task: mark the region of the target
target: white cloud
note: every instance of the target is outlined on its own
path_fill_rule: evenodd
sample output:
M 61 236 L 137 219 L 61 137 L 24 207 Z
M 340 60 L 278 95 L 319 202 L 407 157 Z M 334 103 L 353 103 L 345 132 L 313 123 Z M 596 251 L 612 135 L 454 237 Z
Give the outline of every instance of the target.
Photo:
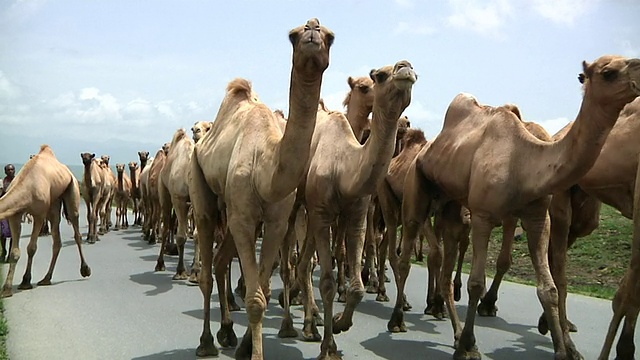
M 448 25 L 458 28 L 465 29 L 469 29 L 480 34 L 500 37 L 503 36 L 501 31 L 506 19 L 513 15 L 513 8 L 508 0 L 491 0 L 486 2 L 475 0 L 448 0 L 453 12 L 447 19 Z
M 395 0 L 394 2 L 398 5 L 402 7 L 409 8 L 413 7 L 414 5 L 413 1 L 411 0 Z
M 590 12 L 596 7 L 600 0 L 533 0 L 532 7 L 539 15 L 556 23 L 567 25 L 573 25 L 575 20 Z
M 436 32 L 436 28 L 425 24 L 411 24 L 403 21 L 399 23 L 394 30 L 394 34 L 404 34 L 425 35 L 431 35 Z
M 20 96 L 20 91 L 19 87 L 10 81 L 2 71 L 0 71 L 0 98 L 14 99 Z

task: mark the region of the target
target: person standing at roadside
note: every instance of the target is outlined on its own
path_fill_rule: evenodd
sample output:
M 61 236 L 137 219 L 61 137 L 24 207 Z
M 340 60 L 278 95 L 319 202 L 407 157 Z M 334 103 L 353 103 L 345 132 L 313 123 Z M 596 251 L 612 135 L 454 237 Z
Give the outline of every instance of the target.
M 6 242 L 9 237 L 13 240 L 10 232 L 9 223 L 7 219 L 0 219 L 0 244 L 2 248 L 1 260 L 5 262 L 5 256 L 8 261 L 8 251 Z M 8 164 L 4 167 L 5 177 L 2 182 L 2 188 L 0 192 L 0 197 L 4 196 L 4 195 L 8 190 L 11 183 L 15 177 L 15 168 L 13 164 Z

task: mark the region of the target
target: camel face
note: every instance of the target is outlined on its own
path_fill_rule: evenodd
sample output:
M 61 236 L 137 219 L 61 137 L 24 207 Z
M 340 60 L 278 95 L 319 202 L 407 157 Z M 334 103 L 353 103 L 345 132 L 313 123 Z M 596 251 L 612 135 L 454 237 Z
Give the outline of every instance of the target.
M 294 48 L 293 61 L 294 67 L 300 63 L 304 63 L 304 68 L 311 73 L 316 73 L 319 71 L 323 71 L 328 67 L 329 61 L 329 50 L 334 40 L 334 36 L 333 32 L 325 27 L 321 26 L 318 19 L 312 18 L 304 25 L 291 30 L 289 34 L 289 38 Z M 320 54 L 323 56 L 318 56 Z
M 192 133 L 192 137 L 195 143 L 196 143 L 211 129 L 212 123 L 207 121 L 197 121 L 191 129 Z
M 168 155 L 170 148 L 170 143 L 165 143 L 162 147 L 162 151 L 163 151 L 165 155 Z
M 622 102 L 625 104 L 631 101 L 636 97 L 640 95 L 640 59 L 631 59 L 619 56 L 607 56 L 602 56 L 592 63 L 583 62 L 583 72 L 579 76 L 579 81 L 585 85 L 585 95 L 590 90 L 592 96 L 596 96 L 602 102 L 617 103 Z
M 404 109 L 408 106 L 411 100 L 411 89 L 413 85 L 417 80 L 417 76 L 411 65 L 408 61 L 403 60 L 397 63 L 393 66 L 386 66 L 377 70 L 370 71 L 370 78 L 375 82 L 374 91 L 378 99 L 400 97 L 396 103 Z M 395 96 L 385 96 L 384 93 L 390 93 L 395 92 Z
M 101 158 L 103 162 L 106 166 L 109 166 L 110 156 L 108 155 L 102 155 Z
M 130 162 L 129 161 L 128 166 L 131 172 L 132 171 L 136 171 L 134 170 L 138 169 L 138 165 L 137 162 Z
M 91 164 L 92 160 L 95 158 L 95 154 L 93 153 L 89 153 L 85 152 L 80 154 L 83 164 L 83 165 L 87 166 Z
M 403 116 L 398 119 L 398 126 L 396 138 L 396 141 L 400 141 L 404 136 L 409 128 L 410 128 L 411 124 L 407 116 Z
M 121 163 L 117 164 L 116 165 L 116 169 L 119 174 L 122 173 L 124 173 L 125 168 L 125 164 Z

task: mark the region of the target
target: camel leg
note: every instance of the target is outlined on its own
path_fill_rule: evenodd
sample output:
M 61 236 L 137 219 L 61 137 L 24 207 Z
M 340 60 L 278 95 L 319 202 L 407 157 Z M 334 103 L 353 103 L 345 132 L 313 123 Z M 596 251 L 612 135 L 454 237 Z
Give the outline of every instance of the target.
M 33 258 L 37 250 L 37 242 L 39 235 L 40 230 L 46 218 L 42 215 L 34 216 L 34 225 L 29 243 L 27 247 L 27 256 L 28 254 L 27 264 L 23 278 L 22 283 L 18 287 L 18 289 L 25 290 L 34 288 L 31 284 Z M 15 221 L 13 218 L 9 221 Z
M 428 314 L 433 316 L 437 319 L 443 319 L 446 315 L 444 300 L 442 296 L 441 285 L 441 272 L 443 260 L 443 253 L 442 236 L 426 236 L 429 249 L 427 257 L 428 277 L 428 283 L 426 300 L 427 306 L 424 311 L 424 314 Z M 424 224 L 424 228 L 431 226 L 431 222 L 428 217 Z M 423 230 L 423 234 L 428 234 L 429 230 Z
M 62 202 L 59 200 L 51 205 L 49 212 L 49 219 L 51 222 L 51 231 L 53 240 L 52 245 L 52 256 L 49 268 L 45 276 L 37 285 L 51 285 L 51 280 L 52 276 L 60 250 L 62 246 L 59 227 L 60 223 L 60 214 Z
M 8 218 L 11 234 L 12 234 L 11 249 L 8 259 L 10 264 L 6 279 L 0 297 L 5 298 L 13 295 L 13 279 L 15 272 L 16 265 L 20 257 L 20 250 L 19 243 L 21 232 L 21 226 L 20 215 L 16 215 Z M 34 225 L 32 234 L 32 238 L 35 231 L 36 237 L 39 230 L 39 227 L 35 227 L 36 216 L 34 216 Z
M 321 345 L 320 354 L 317 358 L 322 360 L 329 359 L 341 359 L 337 351 L 337 347 L 333 335 L 333 303 L 336 292 L 336 282 L 333 275 L 332 268 L 332 259 L 330 245 L 330 222 L 315 210 L 309 210 L 309 227 L 314 238 L 318 254 L 321 271 L 319 287 L 324 308 L 324 334 Z
M 548 261 L 548 246 L 550 231 L 550 219 L 547 211 L 549 198 L 544 199 L 533 203 L 529 206 L 532 211 L 521 218 L 523 222 L 523 228 L 527 229 L 527 235 L 529 251 L 537 277 L 537 291 L 538 297 L 543 307 L 551 332 L 551 336 L 553 341 L 555 354 L 557 359 L 581 359 L 582 357 L 578 352 L 570 337 L 568 329 L 561 326 L 558 308 L 558 293 L 551 274 Z
M 217 340 L 222 348 L 235 348 L 237 345 L 237 337 L 233 329 L 234 322 L 232 321 L 228 304 L 229 279 L 227 277 L 230 272 L 230 267 L 235 251 L 233 243 L 233 239 L 228 232 L 216 253 L 214 260 L 215 275 L 218 289 L 221 315 L 220 328 L 216 335 Z
M 372 202 L 367 211 L 365 242 L 365 263 L 362 277 L 366 285 L 366 293 L 377 294 L 379 284 L 376 272 L 375 260 L 377 251 L 376 252 L 377 236 L 376 225 L 374 221 L 375 206 Z
M 71 224 L 74 232 L 74 239 L 79 252 L 80 262 L 80 272 L 83 277 L 89 277 L 91 274 L 91 270 L 86 261 L 83 253 L 82 244 L 82 235 L 79 229 L 79 199 L 80 197 L 79 190 L 74 184 L 67 189 L 63 195 L 63 205 L 66 210 L 67 221 Z
M 193 239 L 195 248 L 193 261 L 191 266 L 190 275 L 188 281 L 192 283 L 198 283 L 198 279 L 200 271 L 200 261 L 201 263 L 200 257 L 199 244 L 198 246 L 199 241 L 199 237 L 198 232 L 196 228 L 193 233 Z
M 346 249 L 350 283 L 346 295 L 346 305 L 343 313 L 337 313 L 333 318 L 333 333 L 337 334 L 343 331 L 349 330 L 353 323 L 353 316 L 355 309 L 364 296 L 364 286 L 361 277 L 362 257 L 365 239 L 366 215 L 369 207 L 370 197 L 368 196 L 358 200 L 351 205 L 352 209 L 344 212 L 349 217 L 341 217 L 339 221 L 347 225 L 345 236 Z
M 283 318 L 280 329 L 278 333 L 278 337 L 283 338 L 297 337 L 297 332 L 294 327 L 290 311 L 291 279 L 292 271 L 291 256 L 292 258 L 291 249 L 296 242 L 295 229 L 295 223 L 299 205 L 295 204 L 288 218 L 287 230 L 280 251 L 281 256 L 280 267 L 280 274 L 283 284 L 283 290 L 281 294 L 282 300 L 281 305 L 284 309 Z
M 319 311 L 315 302 L 311 278 L 312 272 L 312 260 L 315 250 L 315 239 L 311 231 L 311 227 L 307 225 L 307 233 L 305 241 L 303 243 L 298 265 L 296 269 L 296 279 L 299 284 L 302 294 L 304 309 L 303 335 L 303 340 L 316 342 L 322 340 L 317 328 L 318 325 L 316 321 L 318 317 L 314 316 Z
M 162 228 L 161 243 L 155 271 L 165 271 L 166 269 L 164 261 L 164 254 L 170 234 L 172 230 L 171 214 L 172 208 L 172 200 L 168 189 L 163 184 L 159 184 L 159 209 L 159 214 L 164 225 Z M 177 269 L 176 274 L 173 279 L 178 280 L 179 269 Z M 182 264 L 182 265 L 184 269 L 184 264 Z
M 509 269 L 512 263 L 512 257 L 511 255 L 513 246 L 515 230 L 517 226 L 517 217 L 510 216 L 503 219 L 502 223 L 503 231 L 501 250 L 496 262 L 496 273 L 489 289 L 481 299 L 481 301 L 478 307 L 478 315 L 483 316 L 495 317 L 497 313 L 498 309 L 495 304 L 498 298 L 498 293 L 499 287 L 506 273 Z
M 462 280 L 462 269 L 466 252 L 468 248 L 470 240 L 469 237 L 469 226 L 467 222 L 465 225 L 465 233 L 461 234 L 458 243 L 458 256 L 456 268 L 456 274 L 454 280 L 454 300 L 458 302 L 461 298 Z
M 334 257 L 337 265 L 337 291 L 338 295 L 337 302 L 344 303 L 346 302 L 346 278 L 345 273 L 347 265 L 346 262 L 346 237 L 345 233 L 347 224 L 343 221 L 338 221 L 336 226 L 332 227 L 332 235 L 335 241 Z
M 388 302 L 389 298 L 386 292 L 386 285 L 384 280 L 385 276 L 385 265 L 386 267 L 387 257 L 392 265 L 397 262 L 398 257 L 396 252 L 394 251 L 389 252 L 389 249 L 394 249 L 397 247 L 396 241 L 397 235 L 396 231 L 397 227 L 397 220 L 387 220 L 385 217 L 385 222 L 387 226 L 379 246 L 378 251 L 377 271 L 378 283 L 377 295 L 375 300 L 379 302 Z
M 406 332 L 407 330 L 404 320 L 403 308 L 405 304 L 404 297 L 404 290 L 411 266 L 410 259 L 421 228 L 428 220 L 429 210 L 431 203 L 430 192 L 425 178 L 413 166 L 409 170 L 406 176 L 403 200 L 411 199 L 411 201 L 402 201 L 402 248 L 399 259 L 395 259 L 395 244 L 390 244 L 390 261 L 393 271 L 396 283 L 397 292 L 395 305 L 390 319 L 387 325 L 387 329 L 391 332 Z M 432 227 L 429 225 L 428 229 L 432 232 Z M 396 228 L 390 228 L 394 233 Z
M 415 249 L 415 260 L 418 262 L 423 262 L 424 260 L 424 247 L 425 235 L 422 233 L 420 233 L 417 243 L 414 249 Z
M 173 203 L 177 219 L 177 226 L 176 243 L 178 251 L 178 262 L 176 270 L 176 273 L 173 278 L 175 280 L 186 280 L 188 276 L 184 262 L 184 250 L 187 239 L 187 221 L 188 205 L 184 199 L 175 198 L 172 202 Z

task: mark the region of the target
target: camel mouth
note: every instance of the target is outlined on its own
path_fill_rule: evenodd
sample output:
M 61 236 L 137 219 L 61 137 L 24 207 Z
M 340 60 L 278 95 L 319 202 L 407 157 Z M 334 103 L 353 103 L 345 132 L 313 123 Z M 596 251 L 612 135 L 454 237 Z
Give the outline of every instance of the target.
M 413 70 L 409 68 L 403 68 L 396 73 L 394 77 L 394 83 L 398 88 L 402 90 L 406 90 L 410 89 L 417 80 L 417 76 Z
M 635 81 L 631 81 L 631 88 L 635 93 L 638 96 L 640 96 L 640 85 L 637 84 L 639 83 Z

